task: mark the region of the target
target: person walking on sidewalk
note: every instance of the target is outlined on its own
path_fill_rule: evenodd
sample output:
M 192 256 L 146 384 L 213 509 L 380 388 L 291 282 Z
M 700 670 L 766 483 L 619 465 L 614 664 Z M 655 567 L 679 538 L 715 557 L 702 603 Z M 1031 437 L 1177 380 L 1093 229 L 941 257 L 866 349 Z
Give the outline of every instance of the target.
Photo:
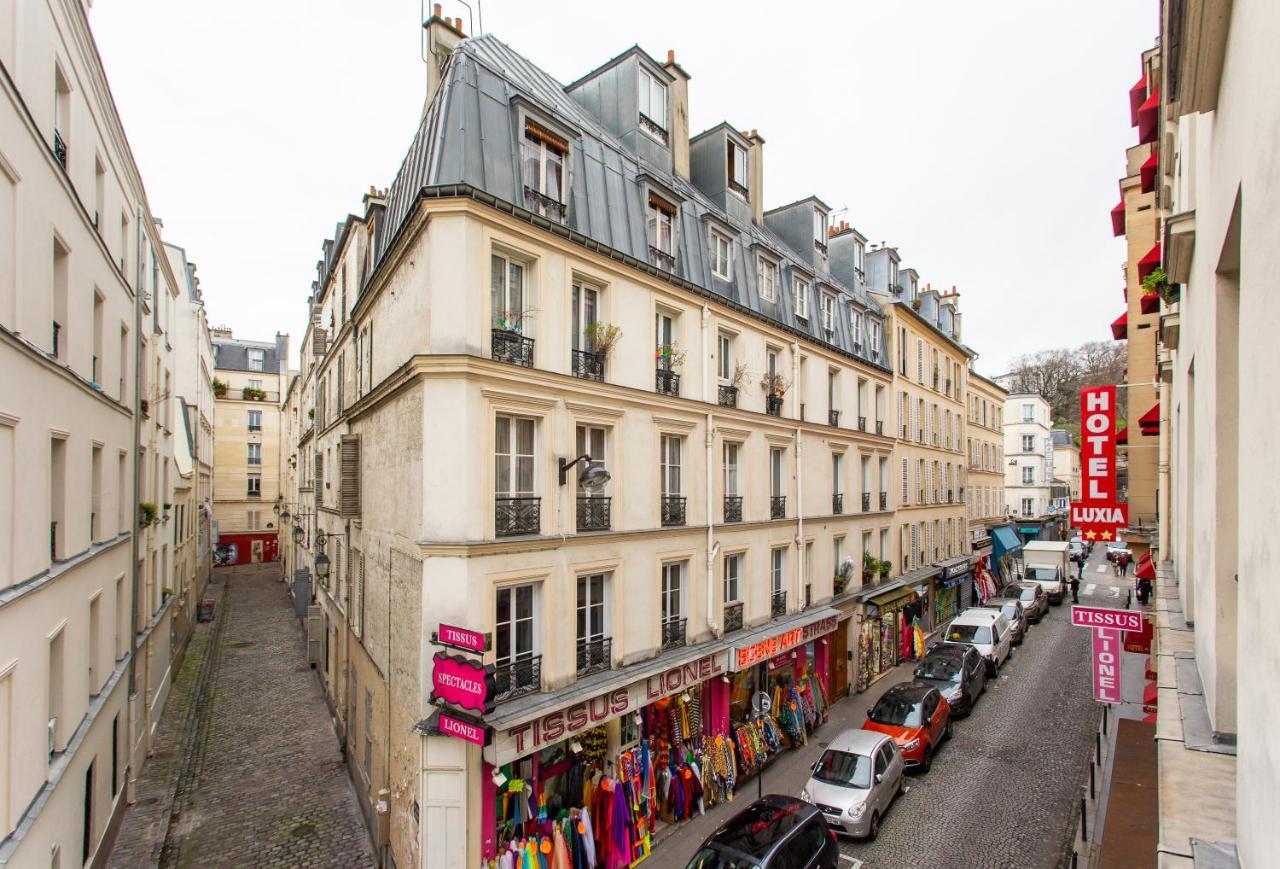
M 1126 552 L 1122 552 L 1118 555 L 1118 559 L 1121 569 L 1121 576 L 1127 576 L 1128 569 L 1130 562 L 1130 555 Z
M 1079 604 L 1079 589 L 1081 580 L 1078 575 L 1072 577 L 1070 581 L 1070 586 L 1072 595 L 1073 603 Z

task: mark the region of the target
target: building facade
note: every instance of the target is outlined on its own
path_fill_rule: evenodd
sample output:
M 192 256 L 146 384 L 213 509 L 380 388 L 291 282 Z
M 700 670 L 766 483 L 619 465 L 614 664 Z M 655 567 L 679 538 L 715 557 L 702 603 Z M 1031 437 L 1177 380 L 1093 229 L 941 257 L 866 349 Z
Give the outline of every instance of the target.
M 1008 393 L 1006 389 L 970 368 L 968 386 L 966 441 L 968 453 L 968 482 L 966 494 L 970 541 L 975 553 L 990 544 L 990 528 L 1002 521 L 1006 515 L 1003 414 Z
M 1004 451 L 1006 463 L 1004 467 L 1005 507 L 1009 515 L 1021 518 L 1036 518 L 1048 515 L 1052 504 L 1052 482 L 1054 478 L 1053 449 L 1051 435 L 1051 409 L 1046 399 L 1037 394 L 1019 394 L 1007 395 L 1004 408 Z
M 217 565 L 269 562 L 278 560 L 277 517 L 272 509 L 280 492 L 280 417 L 282 388 L 287 374 L 288 336 L 278 333 L 273 343 L 235 339 L 229 328 L 212 329 L 214 370 L 214 467 L 213 488 L 214 558 Z
M 1070 502 L 1081 500 L 1081 450 L 1070 431 L 1062 429 L 1054 429 L 1050 432 L 1053 450 L 1054 488 L 1051 507 L 1056 511 L 1062 512 L 1069 510 Z

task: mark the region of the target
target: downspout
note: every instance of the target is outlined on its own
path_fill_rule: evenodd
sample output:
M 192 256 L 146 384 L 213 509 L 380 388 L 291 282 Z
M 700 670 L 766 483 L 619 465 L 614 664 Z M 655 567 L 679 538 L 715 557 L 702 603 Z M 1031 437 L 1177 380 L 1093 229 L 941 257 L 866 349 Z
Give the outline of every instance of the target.
M 722 634 L 714 617 L 714 562 L 719 546 L 714 540 L 713 525 L 713 484 L 714 414 L 709 411 L 705 414 L 704 457 L 704 500 L 706 523 L 706 609 L 705 614 L 706 624 L 713 637 L 719 638 Z M 702 378 L 702 400 L 710 406 L 710 374 L 711 370 L 709 345 L 710 319 L 709 306 L 703 304 L 701 314 Z
M 131 806 L 136 800 L 135 792 L 136 774 L 131 761 L 134 742 L 135 723 L 134 718 L 137 681 L 135 661 L 137 649 L 137 620 L 139 612 L 137 567 L 139 551 L 139 524 L 142 468 L 139 456 L 142 432 L 142 420 L 141 407 L 144 365 L 141 340 L 143 323 L 142 304 L 143 299 L 141 242 L 143 213 L 140 207 L 135 210 L 135 222 L 138 229 L 138 239 L 135 245 L 134 320 L 134 332 L 133 336 L 135 364 L 134 391 L 132 406 L 134 428 L 132 442 L 133 484 L 132 515 L 130 519 L 131 556 L 130 571 L 131 583 L 130 594 L 129 653 L 126 706 L 128 749 L 126 753 L 127 771 L 126 776 L 127 801 Z
M 1166 418 L 1161 419 L 1157 476 L 1157 514 L 1158 556 L 1161 561 L 1172 559 L 1172 542 L 1169 531 L 1170 503 L 1170 467 L 1172 431 L 1172 413 Z M 1159 393 L 1160 406 L 1162 413 L 1171 406 L 1170 385 L 1161 378 Z
M 803 514 L 802 426 L 796 425 L 795 434 L 796 520 L 797 524 L 795 541 L 797 553 L 796 564 L 796 604 L 803 604 L 803 597 L 805 568 L 804 525 Z M 800 350 L 798 342 L 793 342 L 791 346 L 792 352 L 792 382 L 795 393 L 794 403 L 798 414 L 801 395 L 801 386 L 799 382 Z M 803 605 L 793 608 L 793 610 L 803 609 Z

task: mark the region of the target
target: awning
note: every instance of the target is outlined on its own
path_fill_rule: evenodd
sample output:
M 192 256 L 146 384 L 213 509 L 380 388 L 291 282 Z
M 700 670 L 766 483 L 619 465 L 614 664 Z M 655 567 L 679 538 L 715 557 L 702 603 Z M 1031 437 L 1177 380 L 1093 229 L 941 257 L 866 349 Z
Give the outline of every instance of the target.
M 915 594 L 914 588 L 910 587 L 904 587 L 893 591 L 887 592 L 876 597 L 870 598 L 866 603 L 872 604 L 882 609 L 892 607 L 892 605 L 901 601 Z
M 1125 205 L 1123 199 L 1118 205 L 1114 206 L 1110 213 L 1111 217 L 1113 232 L 1114 237 L 1124 235 L 1125 231 Z
M 1152 435 L 1158 433 L 1160 422 L 1160 403 L 1158 402 L 1139 419 L 1139 424 L 1144 435 Z
M 1140 309 L 1143 314 L 1155 314 L 1159 312 L 1160 302 L 1160 297 L 1158 292 L 1144 292 L 1140 299 Z
M 1155 140 L 1157 135 L 1160 100 L 1159 89 L 1152 91 L 1146 101 L 1142 103 L 1137 112 L 1138 118 L 1139 139 L 1140 143 L 1146 143 Z
M 1155 178 L 1158 170 L 1159 162 L 1158 149 L 1153 147 L 1147 160 L 1141 165 L 1140 169 L 1141 191 L 1145 193 L 1154 191 L 1155 186 Z
M 1158 241 L 1138 263 L 1139 279 L 1144 279 L 1153 271 L 1161 265 L 1161 246 Z
M 1114 340 L 1124 340 L 1127 336 L 1127 311 L 1110 324 Z
M 1120 429 L 1116 432 L 1115 439 L 1115 443 L 1118 445 L 1128 445 L 1128 431 L 1126 427 Z
M 1038 535 L 1042 529 L 1038 527 L 1023 527 L 1018 530 L 1023 534 L 1026 535 Z
M 1145 74 L 1131 88 L 1129 92 L 1129 97 L 1131 117 L 1131 126 L 1137 126 L 1139 121 L 1138 112 L 1146 98 L 1147 82 Z
M 1154 581 L 1156 577 L 1156 569 L 1153 561 L 1148 560 L 1139 562 L 1136 569 L 1136 576 L 1140 579 L 1145 579 Z
M 993 540 L 1002 548 L 1003 552 L 1010 552 L 1021 548 L 1023 545 L 1010 526 L 998 526 L 993 529 Z

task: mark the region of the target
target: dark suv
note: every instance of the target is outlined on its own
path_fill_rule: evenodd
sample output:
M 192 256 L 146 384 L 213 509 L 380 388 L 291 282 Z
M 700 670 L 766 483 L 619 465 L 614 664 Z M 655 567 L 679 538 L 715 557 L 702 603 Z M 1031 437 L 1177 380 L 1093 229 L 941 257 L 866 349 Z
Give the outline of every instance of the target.
M 814 806 L 794 797 L 771 794 L 756 801 L 723 824 L 708 837 L 688 864 L 686 869 L 755 869 L 836 869 L 839 862 L 839 852 L 834 832 L 830 831 L 820 811 Z

